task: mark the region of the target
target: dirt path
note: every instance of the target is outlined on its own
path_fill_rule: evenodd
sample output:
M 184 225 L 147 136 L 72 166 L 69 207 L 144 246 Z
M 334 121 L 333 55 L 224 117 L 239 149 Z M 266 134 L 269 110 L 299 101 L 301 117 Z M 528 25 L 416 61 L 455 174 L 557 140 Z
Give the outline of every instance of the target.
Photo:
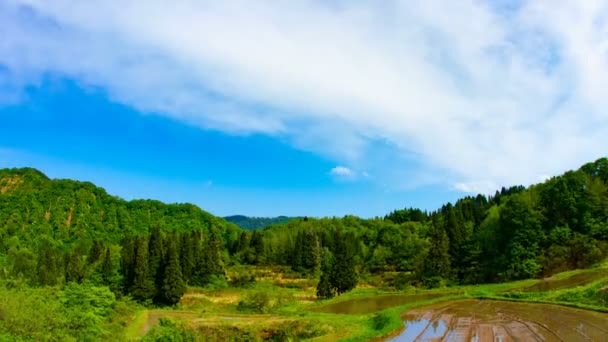
M 406 327 L 402 333 L 388 341 L 462 341 L 491 342 L 504 341 L 608 341 L 608 314 L 554 305 L 484 300 L 459 300 L 415 309 L 407 312 L 403 318 Z

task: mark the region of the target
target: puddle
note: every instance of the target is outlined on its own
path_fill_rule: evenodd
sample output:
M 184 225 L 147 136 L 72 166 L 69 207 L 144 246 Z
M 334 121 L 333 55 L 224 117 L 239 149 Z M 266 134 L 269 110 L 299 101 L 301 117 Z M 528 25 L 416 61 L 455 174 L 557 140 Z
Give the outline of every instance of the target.
M 385 295 L 366 298 L 354 299 L 326 305 L 316 309 L 315 311 L 340 314 L 365 314 L 380 311 L 392 307 L 418 301 L 426 300 L 457 294 L 459 292 L 444 292 L 442 293 L 433 293 L 406 295 Z
M 456 341 L 492 342 L 505 341 L 608 341 L 608 314 L 554 305 L 484 300 L 461 300 L 441 303 L 408 311 L 403 317 L 405 328 L 400 335 L 393 337 L 388 341 L 443 341 L 447 342 Z

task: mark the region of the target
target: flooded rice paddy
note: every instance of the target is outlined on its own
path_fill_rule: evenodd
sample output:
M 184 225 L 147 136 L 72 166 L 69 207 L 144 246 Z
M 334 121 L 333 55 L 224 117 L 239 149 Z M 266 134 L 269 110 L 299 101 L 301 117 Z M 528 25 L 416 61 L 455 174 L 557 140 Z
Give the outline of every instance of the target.
M 329 304 L 316 309 L 315 311 L 340 314 L 365 314 L 383 310 L 392 307 L 420 301 L 443 297 L 450 295 L 458 294 L 460 292 L 443 292 L 441 293 L 429 293 L 421 294 L 399 295 L 386 295 L 371 297 L 355 299 Z
M 414 309 L 407 312 L 403 315 L 405 328 L 398 336 L 389 339 L 389 341 L 443 341 L 447 342 L 458 341 L 490 342 L 531 341 L 608 341 L 608 314 L 555 305 L 485 300 L 458 300 L 431 305 Z

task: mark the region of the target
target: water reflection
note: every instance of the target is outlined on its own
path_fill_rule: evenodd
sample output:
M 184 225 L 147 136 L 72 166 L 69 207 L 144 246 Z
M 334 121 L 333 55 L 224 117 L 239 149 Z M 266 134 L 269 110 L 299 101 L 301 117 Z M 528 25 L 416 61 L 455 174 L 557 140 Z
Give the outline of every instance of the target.
M 458 301 L 445 302 L 409 311 L 403 318 L 405 328 L 399 335 L 387 341 L 459 341 L 490 342 L 515 340 L 524 341 L 577 341 L 581 340 L 600 341 L 608 341 L 608 315 L 597 312 L 575 309 L 555 305 L 482 300 L 462 300 Z
M 403 342 L 409 342 L 417 340 L 425 341 L 442 338 L 448 329 L 448 323 L 443 320 L 418 319 L 412 318 L 406 319 L 404 320 L 405 325 L 405 329 L 402 334 L 388 341 Z
M 379 311 L 387 308 L 414 302 L 442 297 L 458 293 L 460 292 L 444 292 L 442 293 L 430 293 L 410 295 L 388 295 L 365 298 L 354 299 L 327 305 L 317 309 L 317 311 L 341 314 L 365 314 Z

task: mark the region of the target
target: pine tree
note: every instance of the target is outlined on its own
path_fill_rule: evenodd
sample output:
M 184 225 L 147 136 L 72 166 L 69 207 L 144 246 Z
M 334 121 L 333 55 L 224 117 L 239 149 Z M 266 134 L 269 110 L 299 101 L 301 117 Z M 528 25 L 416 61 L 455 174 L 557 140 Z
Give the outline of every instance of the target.
M 112 292 L 117 293 L 121 291 L 121 285 L 123 278 L 120 273 L 119 266 L 119 259 L 117 253 L 113 253 L 111 247 L 108 247 L 103 258 L 102 263 L 102 278 L 104 283 L 109 287 Z
M 330 298 L 334 296 L 334 289 L 332 285 L 330 280 L 332 272 L 332 261 L 330 252 L 326 249 L 323 254 L 323 257 L 321 269 L 321 276 L 319 282 L 317 286 L 316 294 L 318 298 Z
M 208 238 L 204 241 L 206 242 L 204 253 L 205 257 L 205 267 L 204 280 L 206 284 L 212 276 L 216 276 L 225 277 L 225 272 L 224 267 L 222 259 L 222 243 L 218 233 L 215 228 L 211 227 Z
M 169 247 L 167 251 L 166 262 L 166 266 L 164 270 L 163 285 L 161 291 L 161 295 L 162 301 L 166 304 L 173 305 L 179 302 L 186 290 L 186 284 L 183 279 L 182 272 L 180 265 L 180 259 L 177 246 L 177 236 L 171 235 L 169 243 Z
M 191 283 L 193 273 L 196 266 L 195 261 L 196 248 L 195 246 L 197 241 L 193 234 L 187 234 L 183 233 L 185 234 L 180 234 L 181 238 L 180 259 L 180 264 L 182 269 L 182 273 L 185 283 Z
M 330 278 L 331 285 L 334 287 L 338 295 L 353 289 L 356 285 L 358 281 L 358 277 L 355 268 L 353 244 L 354 237 L 352 233 L 348 234 L 344 234 L 338 229 L 334 234 L 335 247 L 334 254 L 334 262 Z
M 135 260 L 133 273 L 134 275 L 134 281 L 132 291 L 134 298 L 144 301 L 152 299 L 155 293 L 155 286 L 150 276 L 148 267 L 149 267 L 148 241 L 143 237 L 138 237 L 136 240 Z
M 428 254 L 424 260 L 422 273 L 422 277 L 426 279 L 431 278 L 445 278 L 449 277 L 451 270 L 450 266 L 449 241 L 446 232 L 442 229 L 433 224 L 429 230 L 430 246 Z
M 314 273 L 317 271 L 320 266 L 321 260 L 321 249 L 320 242 L 318 238 L 316 233 L 311 229 L 307 229 L 303 235 L 303 241 L 302 266 L 308 271 Z
M 121 259 L 121 272 L 123 277 L 124 283 L 124 292 L 128 292 L 133 288 L 135 275 L 134 276 L 136 252 L 135 247 L 135 239 L 130 236 L 124 238 L 122 242 Z
M 150 277 L 150 281 L 155 284 L 155 288 L 157 293 L 154 295 L 159 296 L 158 290 L 162 287 L 164 270 L 163 271 L 164 264 L 163 260 L 164 258 L 163 241 L 163 237 L 161 233 L 159 225 L 157 225 L 153 228 L 149 239 L 148 248 L 149 257 L 148 260 L 148 276 Z
M 202 286 L 206 285 L 207 274 L 206 259 L 206 253 L 204 248 L 202 239 L 202 235 L 200 231 L 196 231 L 191 233 L 191 238 L 193 245 L 193 258 L 195 267 L 192 272 L 192 278 L 190 282 L 193 285 L 198 286 Z

